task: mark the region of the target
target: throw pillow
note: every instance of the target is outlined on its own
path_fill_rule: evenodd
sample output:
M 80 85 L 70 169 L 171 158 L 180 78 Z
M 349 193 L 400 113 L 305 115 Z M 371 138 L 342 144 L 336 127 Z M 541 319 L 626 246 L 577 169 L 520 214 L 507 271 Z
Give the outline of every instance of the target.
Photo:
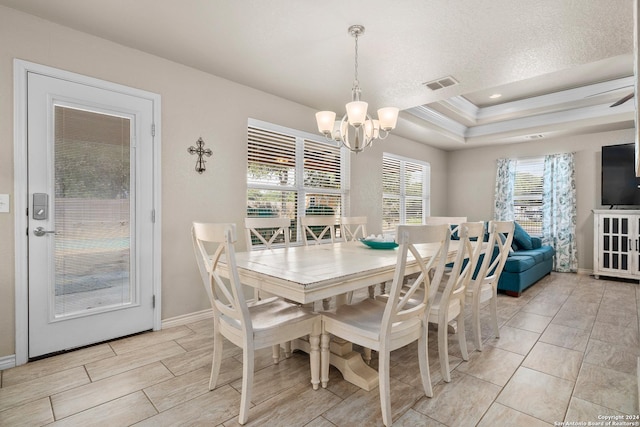
M 533 249 L 533 246 L 530 235 L 515 221 L 515 225 L 513 241 L 517 244 L 518 248 L 526 250 L 530 250 Z

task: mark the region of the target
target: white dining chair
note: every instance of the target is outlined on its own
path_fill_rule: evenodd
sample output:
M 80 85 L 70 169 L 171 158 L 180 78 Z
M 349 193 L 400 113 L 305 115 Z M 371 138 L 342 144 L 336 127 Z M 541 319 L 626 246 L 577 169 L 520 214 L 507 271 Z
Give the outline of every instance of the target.
M 245 220 L 245 231 L 247 250 L 262 249 L 271 249 L 277 241 L 278 236 L 282 235 L 283 245 L 288 248 L 290 241 L 290 219 L 277 217 L 247 217 Z
M 467 217 L 457 217 L 435 216 L 429 216 L 425 218 L 425 224 L 434 225 L 443 224 L 447 224 L 451 227 L 452 240 L 455 240 L 459 238 L 459 225 L 463 223 L 467 222 Z M 449 273 L 452 267 L 447 266 L 444 273 Z
M 514 231 L 514 221 L 490 221 L 488 227 L 489 236 L 482 257 L 481 263 L 476 275 L 467 288 L 467 296 L 471 302 L 473 335 L 476 347 L 479 351 L 483 351 L 480 316 L 482 305 L 488 301 L 490 306 L 491 323 L 493 327 L 495 337 L 500 338 L 497 314 L 497 288 L 499 279 L 502 272 L 511 247 Z M 494 250 L 497 252 L 494 258 Z
M 482 243 L 485 228 L 483 222 L 463 222 L 458 225 L 459 247 L 451 269 L 444 276 L 445 285 L 437 290 L 435 282 L 432 288 L 432 306 L 428 317 L 429 323 L 437 325 L 438 333 L 438 351 L 442 376 L 445 382 L 451 382 L 448 345 L 448 335 L 449 323 L 457 322 L 457 337 L 463 360 L 468 361 L 465 328 L 465 302 L 466 290 L 476 268 L 478 259 L 483 247 Z
M 321 361 L 321 382 L 324 388 L 328 384 L 330 335 L 334 335 L 349 341 L 379 351 L 379 387 L 383 424 L 388 427 L 392 422 L 389 369 L 390 365 L 390 352 L 418 340 L 418 356 L 422 382 L 425 395 L 431 397 L 433 394 L 430 377 L 427 346 L 427 318 L 431 303 L 428 298 L 430 285 L 429 270 L 436 268 L 435 279 L 440 280 L 443 273 L 450 240 L 450 231 L 447 225 L 399 225 L 396 237 L 399 244 L 396 267 L 389 297 L 386 302 L 370 299 L 365 299 L 355 304 L 338 306 L 334 310 L 322 312 Z M 418 279 L 407 289 L 402 289 L 407 266 L 417 264 L 420 272 Z M 416 246 L 425 243 L 436 244 L 432 256 L 422 256 Z M 421 292 L 422 298 L 417 304 L 407 305 L 416 292 Z
M 271 249 L 275 245 L 281 245 L 284 247 L 290 247 L 290 221 L 288 218 L 272 217 L 246 217 L 244 222 L 245 228 L 246 246 L 248 251 L 253 250 Z M 254 288 L 254 297 L 256 300 L 272 296 L 257 288 Z M 282 244 L 278 240 L 278 236 L 282 236 Z
M 368 218 L 364 216 L 343 217 L 340 218 L 340 230 L 342 238 L 347 242 L 356 241 L 367 237 L 367 226 Z M 373 299 L 375 291 L 375 285 L 369 286 L 369 297 Z M 347 296 L 347 303 L 352 303 L 353 292 L 350 292 Z
M 436 216 L 427 216 L 425 219 L 425 224 L 435 225 L 438 224 L 449 224 L 452 229 L 452 236 L 457 232 L 460 224 L 467 222 L 467 217 L 458 217 Z
M 340 218 L 340 229 L 342 237 L 345 241 L 356 241 L 363 238 L 367 238 L 367 226 L 368 218 L 364 216 L 343 217 Z
M 302 232 L 303 241 L 304 245 L 327 243 L 335 243 L 336 239 L 336 235 L 335 228 L 337 224 L 337 220 L 335 216 L 331 215 L 317 215 L 313 216 L 304 216 L 300 217 L 300 221 Z
M 337 224 L 337 220 L 335 216 L 331 215 L 316 215 L 314 216 L 304 216 L 300 217 L 300 222 L 302 230 L 303 244 L 307 246 L 312 243 L 313 244 L 336 243 L 336 233 L 335 229 Z M 322 302 L 323 309 L 328 309 L 330 304 L 331 298 L 324 298 Z
M 343 217 L 340 220 L 340 228 L 342 236 L 345 241 L 356 241 L 367 237 L 367 226 L 368 218 L 364 216 Z M 369 348 L 363 348 L 363 358 L 366 363 L 369 364 L 372 358 L 371 349 Z M 368 292 L 369 298 L 374 298 L 376 285 L 368 286 Z M 351 304 L 353 300 L 353 291 L 346 294 L 346 298 L 347 304 Z M 384 283 L 380 285 L 384 288 Z
M 223 337 L 243 350 L 243 371 L 240 408 L 238 422 L 243 425 L 247 422 L 252 393 L 255 351 L 259 349 L 278 346 L 283 343 L 309 334 L 311 382 L 314 389 L 319 388 L 319 337 L 321 329 L 321 316 L 295 304 L 288 302 L 281 298 L 275 297 L 248 304 L 244 297 L 236 266 L 235 255 L 236 229 L 234 224 L 218 224 L 193 222 L 192 227 L 192 238 L 198 266 L 207 295 L 212 305 L 214 329 L 212 366 L 209 387 L 210 391 L 215 389 L 222 361 Z M 219 273 L 221 262 L 225 264 L 228 280 L 223 280 Z M 212 252 L 208 249 L 213 246 Z

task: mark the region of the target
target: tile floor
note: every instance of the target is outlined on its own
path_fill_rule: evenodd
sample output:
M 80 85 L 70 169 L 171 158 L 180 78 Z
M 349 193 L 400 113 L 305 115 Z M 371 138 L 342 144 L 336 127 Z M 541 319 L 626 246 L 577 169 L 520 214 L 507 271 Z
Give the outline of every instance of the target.
M 635 416 L 639 413 L 637 364 L 640 353 L 639 327 L 640 291 L 638 284 L 595 279 L 584 275 L 552 273 L 518 298 L 499 296 L 500 339 L 491 338 L 487 310 L 484 320 L 485 349 L 478 353 L 469 339 L 470 359 L 462 362 L 455 337 L 450 335 L 452 382 L 443 383 L 439 370 L 436 334 L 431 331 L 429 351 L 434 394 L 430 399 L 422 395 L 415 343 L 392 353 L 392 403 L 394 426 L 554 426 L 563 421 L 598 422 L 605 416 Z M 197 425 L 236 426 L 241 384 L 241 351 L 227 342 L 218 388 L 208 392 L 212 345 L 212 321 L 207 320 L 110 342 L 51 357 L 1 372 L 0 405 L 0 426 L 68 425 L 151 426 Z M 268 348 L 257 356 L 253 402 L 248 425 L 271 426 L 372 426 L 381 425 L 378 391 L 366 392 L 343 380 L 339 372 L 332 367 L 328 389 L 313 391 L 309 384 L 308 356 L 300 352 L 274 366 L 271 362 L 271 352 Z M 639 419 L 622 420 L 637 425 Z

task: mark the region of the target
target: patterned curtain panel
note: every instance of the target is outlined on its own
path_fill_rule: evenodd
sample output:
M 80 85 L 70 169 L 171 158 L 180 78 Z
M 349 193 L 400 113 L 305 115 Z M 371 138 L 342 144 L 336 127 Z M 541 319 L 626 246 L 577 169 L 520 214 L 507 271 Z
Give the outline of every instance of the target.
M 497 159 L 496 183 L 494 201 L 495 199 L 494 215 L 494 219 L 500 221 L 509 221 L 514 220 L 514 198 L 513 200 L 517 161 L 514 159 Z
M 575 239 L 576 219 L 576 195 L 574 167 L 574 153 L 569 153 L 545 156 L 543 184 L 543 216 L 542 220 L 543 228 L 542 243 L 553 247 L 556 252 L 554 270 L 560 272 L 577 272 L 577 252 Z

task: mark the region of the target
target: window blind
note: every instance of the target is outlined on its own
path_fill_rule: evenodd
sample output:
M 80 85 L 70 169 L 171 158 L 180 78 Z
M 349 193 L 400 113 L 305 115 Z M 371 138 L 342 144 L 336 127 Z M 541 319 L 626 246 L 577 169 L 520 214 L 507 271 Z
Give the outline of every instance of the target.
M 296 141 L 295 137 L 262 129 L 249 127 L 248 132 L 248 163 L 247 184 L 295 185 L 295 173 L 289 173 L 295 170 L 296 152 Z
M 521 159 L 517 160 L 516 167 L 516 174 L 514 188 L 514 210 L 515 220 L 528 232 L 533 235 L 542 235 L 542 201 L 543 183 L 544 161 L 544 157 L 535 157 L 537 158 Z
M 340 148 L 316 141 L 304 140 L 304 158 L 303 162 L 304 178 L 304 184 L 306 188 L 341 189 L 341 157 Z

